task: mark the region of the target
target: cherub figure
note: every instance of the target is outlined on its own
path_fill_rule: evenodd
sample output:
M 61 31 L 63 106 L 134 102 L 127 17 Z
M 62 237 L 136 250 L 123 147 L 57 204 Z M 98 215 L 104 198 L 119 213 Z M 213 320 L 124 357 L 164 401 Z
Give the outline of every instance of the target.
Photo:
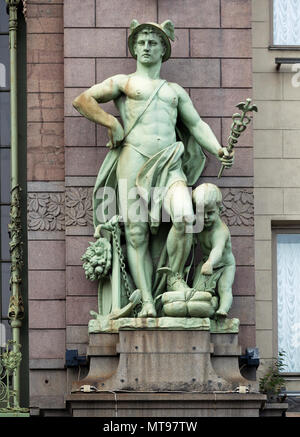
M 193 282 L 193 288 L 200 291 L 208 291 L 214 295 L 217 294 L 219 298 L 218 308 L 215 314 L 219 317 L 226 317 L 232 304 L 232 286 L 235 275 L 235 259 L 232 250 L 230 233 L 226 224 L 221 220 L 220 215 L 222 207 L 222 196 L 221 192 L 217 186 L 210 183 L 205 183 L 198 186 L 193 192 L 192 198 L 196 208 L 196 214 L 204 211 L 204 226 L 202 231 L 197 235 L 197 239 L 202 249 L 203 259 L 196 269 Z

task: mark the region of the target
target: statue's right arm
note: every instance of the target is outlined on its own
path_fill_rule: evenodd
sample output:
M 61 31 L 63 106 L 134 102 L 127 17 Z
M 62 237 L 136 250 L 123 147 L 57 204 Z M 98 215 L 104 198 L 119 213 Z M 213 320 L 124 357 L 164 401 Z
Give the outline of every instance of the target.
M 124 132 L 122 126 L 116 118 L 102 109 L 98 103 L 105 103 L 109 101 L 117 99 L 121 95 L 120 82 L 124 79 L 124 75 L 117 75 L 106 80 L 99 84 L 93 86 L 76 97 L 72 104 L 77 111 L 82 115 L 95 123 L 100 124 L 108 128 L 108 133 L 110 138 L 110 142 L 112 147 L 116 146 L 124 138 Z
M 212 231 L 212 234 L 210 242 L 212 246 L 209 256 L 207 260 L 203 265 L 201 269 L 201 273 L 205 275 L 209 275 L 213 273 L 213 268 L 217 266 L 221 262 L 225 247 L 228 236 L 226 232 L 218 230 L 219 231 Z

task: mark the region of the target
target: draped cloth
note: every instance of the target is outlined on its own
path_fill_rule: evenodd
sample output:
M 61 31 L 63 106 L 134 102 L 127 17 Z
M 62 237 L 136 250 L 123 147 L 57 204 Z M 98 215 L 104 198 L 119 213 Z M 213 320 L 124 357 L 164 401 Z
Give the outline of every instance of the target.
M 146 163 L 139 169 L 137 176 L 137 187 L 142 188 L 141 195 L 146 188 L 147 193 L 153 187 L 164 187 L 168 188 L 177 180 L 185 180 L 188 186 L 194 185 L 199 178 L 204 168 L 206 158 L 200 146 L 192 136 L 188 132 L 184 125 L 176 128 L 179 141 L 164 149 L 148 159 Z M 93 194 L 93 213 L 94 227 L 102 223 L 101 219 L 105 216 L 105 221 L 110 220 L 111 216 L 105 212 L 105 206 L 103 200 L 103 193 L 105 193 L 105 188 L 111 188 L 115 190 L 117 195 L 118 182 L 116 173 L 117 169 L 118 161 L 122 149 L 122 145 L 117 148 L 110 150 L 106 156 L 100 168 L 95 184 Z M 157 211 L 161 206 L 162 198 L 157 199 L 158 204 L 154 208 L 154 214 L 156 218 Z M 151 223 L 149 225 L 157 227 L 157 223 Z M 117 204 L 117 210 L 112 215 L 119 213 Z M 150 211 L 150 218 L 154 215 Z M 104 208 L 102 211 L 98 208 Z
M 161 215 L 163 200 L 168 190 L 175 182 L 180 181 L 187 182 L 187 178 L 182 169 L 181 158 L 184 152 L 184 147 L 182 142 L 177 142 L 164 149 L 153 156 L 141 167 L 136 179 L 136 184 L 138 191 L 145 202 L 149 205 L 149 209 L 148 213 L 149 217 L 149 224 L 152 234 L 156 233 L 161 221 Z M 155 186 L 159 189 L 150 195 L 151 191 Z
M 194 278 L 193 288 L 194 288 L 199 291 L 205 291 L 209 292 L 213 295 L 217 294 L 216 293 L 216 289 L 218 281 L 220 278 L 225 269 L 225 266 L 221 266 L 214 269 L 213 268 L 213 273 L 210 275 L 204 275 L 200 273 L 196 274 Z

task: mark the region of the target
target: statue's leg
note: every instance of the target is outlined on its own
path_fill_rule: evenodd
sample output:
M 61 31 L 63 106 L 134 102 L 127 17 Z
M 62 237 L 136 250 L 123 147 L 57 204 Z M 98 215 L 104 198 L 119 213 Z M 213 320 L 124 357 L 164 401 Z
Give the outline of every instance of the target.
M 142 292 L 143 307 L 139 315 L 141 317 L 155 317 L 156 313 L 153 301 L 152 292 L 152 280 L 153 266 L 151 257 L 149 251 L 149 231 L 147 223 L 128 223 L 125 226 L 125 232 L 127 247 L 128 262 L 131 274 L 136 285 Z
M 167 239 L 167 249 L 171 271 L 181 274 L 182 276 L 186 262 L 191 250 L 193 238 L 193 233 L 187 233 L 187 226 L 192 224 L 195 216 L 193 209 L 191 196 L 185 181 L 178 181 L 173 184 L 168 191 L 164 204 L 165 208 L 171 217 L 172 222 L 172 226 Z
M 145 158 L 134 150 L 128 147 L 123 150 L 118 163 L 117 174 L 119 185 L 119 205 L 120 213 L 124 219 L 125 233 L 129 270 L 137 288 L 141 289 L 143 305 L 139 317 L 155 317 L 156 313 L 152 295 L 152 277 L 153 265 L 149 250 L 149 226 L 146 221 L 148 217 L 147 210 L 141 207 L 140 210 L 142 217 L 131 217 L 133 211 L 137 209 L 135 207 L 137 200 L 134 189 L 136 188 L 136 176 L 139 170 L 146 160 Z
M 229 266 L 226 266 L 218 282 L 218 292 L 220 300 L 219 301 L 219 307 L 217 311 L 216 310 L 216 315 L 226 317 L 231 307 L 233 298 L 232 295 L 232 285 L 234 280 L 235 274 L 235 268 L 234 264 Z

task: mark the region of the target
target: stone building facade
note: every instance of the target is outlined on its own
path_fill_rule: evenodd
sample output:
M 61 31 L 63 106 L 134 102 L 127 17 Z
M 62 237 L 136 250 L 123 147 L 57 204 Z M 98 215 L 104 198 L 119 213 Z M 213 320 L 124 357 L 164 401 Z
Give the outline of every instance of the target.
M 131 20 L 161 22 L 169 18 L 175 23 L 175 39 L 170 60 L 162 67 L 162 77 L 179 84 L 186 89 L 201 117 L 207 121 L 222 144 L 226 145 L 236 104 L 251 96 L 260 109 L 253 122 L 239 141 L 233 168 L 226 171 L 221 179 L 217 179 L 219 164 L 210 156 L 201 180 L 217 184 L 222 189 L 224 206 L 223 217 L 229 226 L 237 265 L 233 305 L 229 315 L 240 319 L 239 341 L 243 354 L 247 348 L 259 346 L 261 362 L 258 372 L 262 374 L 271 359 L 278 353 L 277 340 L 276 292 L 274 272 L 274 237 L 276 230 L 290 226 L 296 230 L 300 220 L 298 166 L 300 157 L 297 142 L 300 127 L 297 115 L 300 99 L 299 88 L 290 88 L 292 72 L 283 66 L 276 71 L 275 57 L 297 57 L 297 51 L 270 50 L 271 0 L 94 0 L 27 0 L 27 154 L 28 298 L 29 379 L 29 403 L 33 414 L 67 414 L 65 398 L 71 387 L 65 363 L 66 350 L 74 349 L 84 356 L 87 351 L 89 310 L 97 310 L 97 286 L 86 280 L 80 259 L 93 235 L 91 194 L 97 173 L 106 153 L 107 134 L 104 129 L 81 117 L 72 107 L 72 101 L 82 91 L 114 74 L 134 72 L 135 64 L 127 48 L 128 31 Z M 298 391 L 298 375 L 288 376 L 288 389 Z M 117 115 L 115 107 L 110 103 L 103 105 L 108 112 Z
M 64 397 L 67 391 L 67 373 L 65 367 L 65 349 L 77 349 L 80 355 L 85 354 L 88 337 L 87 326 L 90 310 L 97 310 L 97 288 L 85 279 L 80 259 L 93 235 L 91 194 L 97 172 L 106 153 L 107 136 L 104 129 L 79 116 L 72 106 L 72 101 L 80 92 L 114 74 L 134 72 L 135 64 L 127 49 L 128 28 L 132 17 L 142 22 L 147 21 L 161 22 L 169 18 L 174 22 L 176 39 L 172 49 L 172 57 L 162 68 L 162 77 L 178 83 L 188 91 L 201 117 L 210 124 L 219 141 L 226 142 L 235 105 L 252 95 L 251 2 L 230 0 L 189 1 L 173 0 L 126 0 L 107 2 L 96 0 L 27 1 L 27 28 L 28 156 L 27 163 L 28 185 L 28 235 L 30 406 L 42 409 L 65 409 Z M 255 346 L 254 232 L 252 135 L 250 127 L 237 148 L 235 166 L 217 182 L 218 163 L 210 157 L 202 180 L 218 183 L 222 188 L 224 199 L 224 217 L 232 232 L 233 249 L 238 263 L 231 317 L 239 317 L 241 322 L 239 341 L 243 349 Z M 113 104 L 105 104 L 104 108 L 116 115 Z
M 272 31 L 273 4 L 267 0 L 253 2 L 252 24 L 253 28 L 253 96 L 260 110 L 254 121 L 254 183 L 255 213 L 255 268 L 256 290 L 256 343 L 260 351 L 261 363 L 258 371 L 261 376 L 273 357 L 277 357 L 280 346 L 279 336 L 289 336 L 287 330 L 280 332 L 280 321 L 281 313 L 289 310 L 280 308 L 278 283 L 280 279 L 279 274 L 277 235 L 292 234 L 296 236 L 299 232 L 299 189 L 300 185 L 299 170 L 300 159 L 299 148 L 300 121 L 298 116 L 300 109 L 300 93 L 297 73 L 299 69 L 299 47 L 274 47 Z M 285 372 L 287 392 L 296 399 L 300 389 L 299 366 L 298 360 L 298 371 Z M 294 58 L 294 64 L 283 64 L 276 70 L 275 58 Z M 294 284 L 290 297 L 292 306 L 297 307 L 298 286 Z M 297 355 L 297 331 L 294 331 L 295 350 L 291 347 L 294 339 L 290 338 L 290 353 Z M 290 328 L 298 326 L 299 318 L 292 316 Z M 295 266 L 289 265 L 292 270 L 289 274 L 291 278 L 297 269 L 297 260 Z

